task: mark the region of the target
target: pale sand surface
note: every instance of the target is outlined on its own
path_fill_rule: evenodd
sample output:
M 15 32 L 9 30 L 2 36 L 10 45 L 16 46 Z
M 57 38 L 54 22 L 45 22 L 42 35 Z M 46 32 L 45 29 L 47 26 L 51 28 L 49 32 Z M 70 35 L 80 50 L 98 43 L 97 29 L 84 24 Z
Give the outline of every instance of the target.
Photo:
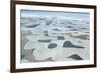
M 89 33 L 90 35 L 89 28 L 90 23 L 89 20 L 89 13 L 74 13 L 67 12 L 66 14 L 64 13 L 59 13 L 58 11 L 58 15 L 54 12 L 46 12 L 50 14 L 46 15 L 45 16 L 45 12 L 46 11 L 42 12 L 44 15 L 40 16 L 38 15 L 38 11 L 34 13 L 34 10 L 33 13 L 33 17 L 28 17 L 28 15 L 24 17 L 24 13 L 22 11 L 21 22 L 21 58 L 21 63 L 38 62 L 43 62 L 65 61 L 85 60 L 89 60 L 90 58 L 90 42 Z M 28 11 L 26 10 L 26 14 L 27 13 Z M 55 14 L 57 15 L 54 15 Z M 42 17 L 43 16 L 45 17 Z

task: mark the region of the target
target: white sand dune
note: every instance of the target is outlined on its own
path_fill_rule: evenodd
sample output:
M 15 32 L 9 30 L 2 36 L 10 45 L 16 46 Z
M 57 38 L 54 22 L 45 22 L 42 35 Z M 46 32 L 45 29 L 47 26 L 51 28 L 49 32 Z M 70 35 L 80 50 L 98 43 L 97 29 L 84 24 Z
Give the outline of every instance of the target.
M 89 44 L 90 40 L 89 42 L 89 24 L 86 24 L 86 20 L 84 23 L 84 20 L 77 20 L 77 21 L 71 18 L 68 19 L 68 18 L 64 20 L 64 16 L 63 19 L 55 17 L 43 18 L 43 20 L 40 20 L 40 18 L 35 19 L 37 20 L 31 19 L 33 20 L 28 20 L 27 21 L 27 17 L 25 17 L 26 19 L 24 20 L 22 20 L 21 32 L 22 34 L 21 38 L 23 38 L 23 40 L 21 40 L 22 44 L 23 42 L 24 44 L 24 38 L 28 40 L 29 41 L 25 42 L 25 45 L 21 46 L 23 47 L 22 50 L 26 50 L 26 51 L 31 49 L 35 49 L 34 50 L 32 53 L 32 54 L 34 58 L 32 59 L 36 59 L 35 62 L 38 61 L 38 62 L 42 61 L 46 61 L 48 59 L 53 59 L 49 61 L 65 61 L 82 60 L 88 60 L 90 57 L 90 52 L 89 54 L 90 49 Z M 21 62 L 27 62 L 28 58 L 27 59 L 27 60 L 23 58 Z M 38 24 L 38 25 L 39 26 L 31 27 L 31 25 L 35 25 Z M 87 20 L 86 18 L 87 22 L 89 22 L 88 19 Z M 55 29 L 57 30 L 54 30 Z

